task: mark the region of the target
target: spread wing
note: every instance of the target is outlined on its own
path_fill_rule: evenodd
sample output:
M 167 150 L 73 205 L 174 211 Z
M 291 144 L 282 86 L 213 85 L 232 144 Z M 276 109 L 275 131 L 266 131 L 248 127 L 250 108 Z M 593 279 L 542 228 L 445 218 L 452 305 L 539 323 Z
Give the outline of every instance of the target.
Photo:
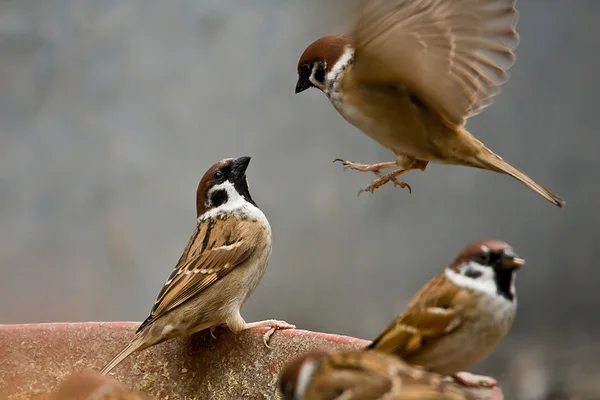
M 449 283 L 446 277 L 442 274 L 432 280 L 419 291 L 406 310 L 369 345 L 370 348 L 397 355 L 404 358 L 419 351 L 424 345 L 429 344 L 446 334 L 460 327 L 463 322 L 460 317 L 463 307 L 468 304 L 472 295 L 467 291 L 457 286 Z
M 367 0 L 362 8 L 353 34 L 355 42 L 355 75 L 358 81 L 367 84 L 405 87 L 433 112 L 450 126 L 463 125 L 466 119 L 480 112 L 491 103 L 492 97 L 498 93 L 500 85 L 508 79 L 507 71 L 516 60 L 513 51 L 519 40 L 515 29 L 518 14 L 515 8 L 515 0 Z
M 332 354 L 323 362 L 315 375 L 310 394 L 307 398 L 328 399 L 332 400 L 342 398 L 350 400 L 357 399 L 422 400 L 471 400 L 475 399 L 452 382 L 446 381 L 439 375 L 427 372 L 421 368 L 410 365 L 393 356 L 384 353 L 371 351 L 351 351 Z
M 242 263 L 251 255 L 255 248 L 257 231 L 261 229 L 258 223 L 249 220 L 242 221 L 232 216 L 219 216 L 204 220 L 198 223 L 197 227 L 181 257 L 160 292 L 149 316 L 138 329 L 138 333 L 154 321 L 198 294 L 223 277 L 236 267 Z

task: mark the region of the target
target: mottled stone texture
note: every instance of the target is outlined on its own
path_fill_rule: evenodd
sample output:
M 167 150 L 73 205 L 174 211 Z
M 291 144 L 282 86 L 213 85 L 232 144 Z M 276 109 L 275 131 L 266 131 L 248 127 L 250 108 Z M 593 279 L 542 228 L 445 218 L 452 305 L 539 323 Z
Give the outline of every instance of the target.
M 113 370 L 113 376 L 127 386 L 139 389 L 159 399 L 224 399 L 276 399 L 277 375 L 283 365 L 291 358 L 308 350 L 318 348 L 340 349 L 361 347 L 366 341 L 347 337 L 298 330 L 276 332 L 271 341 L 272 350 L 265 348 L 262 339 L 263 330 L 252 330 L 236 336 L 224 329 L 215 331 L 217 341 L 207 333 L 201 333 L 188 339 L 172 340 L 133 355 Z M 7 396 L 11 399 L 29 399 L 34 395 L 42 395 L 50 391 L 71 373 L 89 369 L 98 370 L 116 354 L 131 338 L 139 324 L 132 322 L 117 322 L 113 323 L 82 323 L 11 325 L 0 326 L 0 398 Z
M 187 339 L 172 340 L 132 355 L 110 374 L 124 385 L 160 399 L 277 399 L 277 375 L 286 362 L 298 355 L 310 350 L 319 348 L 336 349 L 349 349 L 362 347 L 368 342 L 356 338 L 298 330 L 277 331 L 271 341 L 272 350 L 265 348 L 262 341 L 263 329 L 250 330 L 237 336 L 224 329 L 216 331 L 216 341 L 207 333 L 202 333 Z M 132 322 L 118 322 L 106 323 L 90 322 L 86 323 L 35 324 L 19 325 L 0 325 L 0 399 L 43 399 L 72 373 L 89 370 L 98 370 L 116 354 L 133 335 L 139 323 Z

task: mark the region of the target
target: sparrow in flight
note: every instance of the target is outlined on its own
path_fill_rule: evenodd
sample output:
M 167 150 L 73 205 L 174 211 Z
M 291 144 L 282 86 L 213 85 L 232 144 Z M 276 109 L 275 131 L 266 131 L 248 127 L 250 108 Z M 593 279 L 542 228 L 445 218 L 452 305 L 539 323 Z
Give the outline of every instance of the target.
M 372 191 L 390 181 L 402 187 L 411 187 L 397 177 L 416 168 L 424 171 L 429 162 L 466 166 L 499 172 L 513 177 L 557 206 L 562 207 L 565 203 L 562 199 L 501 158 L 472 135 L 465 127 L 467 119 L 479 113 L 492 102 L 500 87 L 508 78 L 508 70 L 515 61 L 514 49 L 519 41 L 515 28 L 518 14 L 515 5 L 516 0 L 363 0 L 352 34 L 323 37 L 310 44 L 301 55 L 297 67 L 298 77 L 295 92 L 299 93 L 311 87 L 321 90 L 346 120 L 395 154 L 396 160 L 368 165 L 337 159 L 347 168 L 374 173 L 379 177 L 360 191 Z M 383 174 L 385 168 L 396 168 L 391 172 Z

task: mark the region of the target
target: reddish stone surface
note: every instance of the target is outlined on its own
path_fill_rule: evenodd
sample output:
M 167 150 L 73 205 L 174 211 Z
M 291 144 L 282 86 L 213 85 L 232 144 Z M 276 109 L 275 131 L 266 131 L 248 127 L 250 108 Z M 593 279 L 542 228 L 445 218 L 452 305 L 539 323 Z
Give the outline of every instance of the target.
M 186 339 L 174 339 L 134 354 L 114 369 L 111 375 L 125 386 L 135 389 L 159 399 L 215 399 L 278 399 L 277 380 L 279 371 L 291 359 L 310 350 L 317 349 L 339 350 L 363 347 L 367 342 L 356 338 L 297 330 L 276 331 L 271 341 L 272 349 L 265 348 L 262 341 L 262 335 L 267 329 L 258 329 L 244 332 L 236 336 L 223 328 L 215 332 L 217 339 L 213 339 L 206 331 Z M 0 325 L 0 399 L 40 399 L 52 391 L 72 373 L 88 370 L 99 370 L 132 338 L 139 323 L 130 322 L 90 323 L 31 324 L 21 325 Z

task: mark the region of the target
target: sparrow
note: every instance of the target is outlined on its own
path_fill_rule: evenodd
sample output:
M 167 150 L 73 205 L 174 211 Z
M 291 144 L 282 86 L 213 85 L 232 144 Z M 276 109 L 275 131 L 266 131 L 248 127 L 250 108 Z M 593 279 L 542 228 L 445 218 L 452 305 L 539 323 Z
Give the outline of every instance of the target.
M 566 202 L 505 161 L 473 136 L 465 127 L 467 119 L 479 113 L 492 102 L 500 87 L 508 78 L 508 70 L 515 61 L 514 50 L 520 40 L 515 29 L 518 15 L 514 0 L 363 0 L 351 35 L 325 36 L 310 44 L 301 55 L 297 67 L 298 77 L 295 92 L 300 93 L 313 86 L 323 92 L 343 118 L 395 154 L 396 160 L 369 165 L 338 159 L 347 168 L 374 173 L 379 177 L 360 191 L 372 191 L 391 181 L 410 190 L 410 186 L 396 178 L 410 170 L 419 169 L 424 171 L 429 162 L 475 167 L 509 175 L 561 208 Z M 380 172 L 387 168 L 397 168 L 386 174 Z
M 102 376 L 94 372 L 88 371 L 73 374 L 58 386 L 49 398 L 49 400 L 151 400 L 152 398 L 135 391 L 123 387 L 112 378 Z
M 161 290 L 148 317 L 140 326 L 131 342 L 102 369 L 101 373 L 106 374 L 133 352 L 142 350 L 171 338 L 187 336 L 209 328 L 211 332 L 218 326 L 225 325 L 236 334 L 249 328 L 264 327 L 270 328 L 264 336 L 264 342 L 267 347 L 271 335 L 278 329 L 292 329 L 296 327 L 284 321 L 270 320 L 248 323 L 240 316 L 240 309 L 258 285 L 265 272 L 272 251 L 272 234 L 268 220 L 250 195 L 245 173 L 251 157 L 241 157 L 221 160 L 210 167 L 200 181 L 196 195 L 197 225 L 182 255 Z
M 367 348 L 397 355 L 405 361 L 442 375 L 453 375 L 456 381 L 469 386 L 492 386 L 496 381 L 483 377 L 466 378 L 459 372 L 469 368 L 488 356 L 509 331 L 516 313 L 517 303 L 515 283 L 516 271 L 525 263 L 508 244 L 495 240 L 485 240 L 469 244 L 442 273 L 427 283 L 415 296 L 406 308 Z
M 394 356 L 376 351 L 349 351 L 330 354 L 318 350 L 304 355 L 293 361 L 284 368 L 280 376 L 279 387 L 284 400 L 374 400 L 378 399 L 395 400 L 476 400 L 475 394 L 440 375 L 426 371 L 420 367 L 408 364 Z M 489 390 L 486 397 L 490 398 Z

